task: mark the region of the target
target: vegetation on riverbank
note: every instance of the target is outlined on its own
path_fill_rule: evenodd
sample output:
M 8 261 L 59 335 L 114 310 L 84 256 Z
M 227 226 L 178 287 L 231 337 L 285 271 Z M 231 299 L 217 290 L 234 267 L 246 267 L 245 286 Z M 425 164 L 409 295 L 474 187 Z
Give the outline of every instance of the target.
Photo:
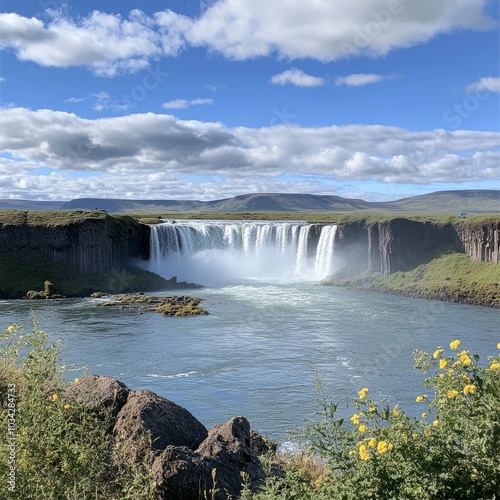
M 368 290 L 414 297 L 433 299 L 459 303 L 493 307 L 500 307 L 500 265 L 492 263 L 470 261 L 469 255 L 453 252 L 443 254 L 427 263 L 407 272 L 398 272 L 388 276 L 383 276 L 378 273 L 370 274 L 366 273 L 344 280 L 336 280 L 334 276 L 322 282 L 321 284 L 345 286 L 363 290 Z
M 50 342 L 46 334 L 35 326 L 31 332 L 12 324 L 0 336 L 0 455 L 0 497 L 4 499 L 42 500 L 63 499 L 74 499 L 147 500 L 152 499 L 152 484 L 144 470 L 123 460 L 114 452 L 110 435 L 108 417 L 103 418 L 72 401 L 66 400 L 64 394 L 69 384 L 63 382 L 63 374 L 58 363 L 58 345 Z
M 440 498 L 473 498 L 494 499 L 500 488 L 500 358 L 498 351 L 483 361 L 456 340 L 445 347 L 438 347 L 434 353 L 416 352 L 416 367 L 425 374 L 424 391 L 414 397 L 422 406 L 422 417 L 410 418 L 400 406 L 389 407 L 382 401 L 373 401 L 368 388 L 360 388 L 349 422 L 336 417 L 337 405 L 329 400 L 322 384 L 318 382 L 320 419 L 307 428 L 304 435 L 310 445 L 309 452 L 287 460 L 279 475 L 272 459 L 264 459 L 269 475 L 257 494 L 245 489 L 242 495 L 243 500 L 324 500 L 369 498 L 378 499 L 394 498 L 421 500 Z M 109 430 L 109 417 L 88 409 L 65 396 L 68 387 L 58 362 L 58 345 L 49 342 L 47 335 L 35 325 L 31 332 L 11 324 L 0 335 L 0 474 L 8 480 L 0 481 L 0 497 L 45 500 L 57 498 L 70 499 L 150 500 L 154 498 L 154 486 L 147 468 L 142 465 L 128 463 L 115 449 Z
M 320 398 L 322 419 L 307 429 L 306 435 L 311 443 L 311 454 L 322 459 L 317 468 L 292 460 L 286 468 L 284 477 L 270 476 L 260 493 L 250 498 L 257 500 L 291 499 L 330 500 L 335 499 L 352 500 L 361 498 L 423 500 L 441 498 L 467 499 L 471 498 L 494 499 L 500 490 L 500 357 L 498 353 L 481 362 L 479 356 L 461 348 L 460 340 L 455 340 L 446 348 L 439 347 L 432 355 L 424 352 L 415 353 L 416 367 L 426 374 L 424 392 L 414 396 L 423 409 L 421 418 L 411 418 L 397 405 L 393 407 L 371 399 L 368 388 L 360 388 L 350 423 L 336 417 L 337 406 L 324 395 Z M 324 472 L 325 462 L 330 467 Z M 322 474 L 316 475 L 319 466 Z

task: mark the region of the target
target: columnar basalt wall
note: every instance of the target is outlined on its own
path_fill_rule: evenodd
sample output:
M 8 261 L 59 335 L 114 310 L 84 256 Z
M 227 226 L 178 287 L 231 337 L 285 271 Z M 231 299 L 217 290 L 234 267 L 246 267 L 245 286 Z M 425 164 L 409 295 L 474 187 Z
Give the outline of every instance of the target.
M 149 227 L 138 223 L 132 219 L 128 219 L 124 222 L 107 215 L 107 219 L 93 220 L 85 220 L 81 222 L 55 227 L 16 225 L 5 225 L 0 223 L 0 252 L 15 253 L 22 256 L 25 260 L 30 261 L 43 257 L 52 262 L 68 264 L 73 270 L 83 275 L 101 275 L 114 270 L 119 270 L 127 266 L 131 259 L 147 259 L 149 255 Z
M 376 224 L 371 227 L 371 234 L 372 240 L 369 244 L 369 260 L 367 268 L 370 272 L 379 272 L 385 276 L 400 271 L 406 271 L 416 267 L 427 259 L 429 255 L 438 247 L 451 246 L 458 251 L 462 250 L 455 228 L 450 224 L 438 225 L 427 222 L 423 223 L 400 218 Z
M 500 221 L 481 224 L 464 223 L 456 224 L 440 224 L 416 221 L 403 218 L 395 218 L 387 221 L 375 223 L 359 222 L 339 224 L 335 241 L 335 250 L 337 257 L 343 261 L 342 278 L 355 275 L 365 271 L 387 275 L 400 271 L 410 270 L 427 261 L 438 248 L 446 246 L 454 248 L 457 252 L 466 252 L 473 261 L 500 263 Z
M 500 263 L 500 222 L 492 222 L 480 225 L 464 224 L 457 226 L 457 233 L 459 238 L 463 245 L 465 252 L 469 254 L 472 260 L 478 262 L 487 262 Z

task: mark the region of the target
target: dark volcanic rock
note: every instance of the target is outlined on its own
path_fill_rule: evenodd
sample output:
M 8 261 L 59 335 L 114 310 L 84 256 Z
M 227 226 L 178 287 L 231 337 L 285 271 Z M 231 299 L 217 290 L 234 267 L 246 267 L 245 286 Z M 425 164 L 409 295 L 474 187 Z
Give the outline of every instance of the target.
M 98 413 L 103 417 L 110 416 L 113 423 L 119 412 L 126 403 L 130 391 L 126 385 L 115 379 L 103 376 L 94 375 L 90 375 L 69 386 L 65 393 L 66 399 L 75 401 L 85 407 Z
M 148 464 L 168 446 L 178 446 L 196 449 L 207 436 L 207 430 L 189 411 L 174 403 L 147 390 L 131 391 L 127 402 L 118 415 L 114 429 L 115 439 L 124 455 L 130 459 L 137 462 L 145 460 Z
M 265 477 L 264 472 L 256 454 L 251 450 L 250 423 L 243 417 L 236 417 L 225 423 L 214 426 L 208 432 L 208 436 L 194 452 L 188 448 L 168 447 L 155 459 L 152 470 L 153 478 L 157 485 L 160 498 L 176 500 L 197 500 L 201 498 L 226 499 L 238 497 L 241 493 L 244 474 L 251 488 L 256 488 Z
M 173 500 L 197 500 L 205 498 L 216 499 L 227 498 L 214 493 L 214 477 L 217 484 L 217 474 L 214 462 L 205 459 L 187 447 L 168 446 L 155 460 L 152 467 L 152 479 L 157 484 L 157 498 Z
M 241 472 L 246 473 L 251 487 L 257 485 L 265 476 L 260 462 L 251 447 L 250 425 L 247 419 L 243 417 L 236 417 L 223 424 L 219 424 L 209 429 L 207 438 L 196 451 L 202 456 L 217 463 L 218 482 L 229 492 L 233 495 L 239 494 L 241 489 Z

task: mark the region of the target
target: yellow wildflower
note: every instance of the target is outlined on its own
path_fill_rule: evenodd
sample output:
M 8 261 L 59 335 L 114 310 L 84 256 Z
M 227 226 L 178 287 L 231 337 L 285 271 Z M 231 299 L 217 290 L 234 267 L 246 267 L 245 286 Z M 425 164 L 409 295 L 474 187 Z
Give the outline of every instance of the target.
M 66 410 L 67 410 L 71 408 L 71 405 L 67 404 L 66 404 L 62 407 Z
M 350 418 L 351 422 L 355 425 L 359 425 L 359 420 L 360 416 L 359 414 L 355 414 Z
M 450 348 L 454 350 L 457 350 L 459 348 L 460 344 L 460 340 L 455 340 L 450 343 Z
M 462 351 L 459 355 L 460 362 L 465 366 L 469 366 L 471 363 L 471 359 L 469 355 L 469 351 Z
M 371 457 L 371 456 L 367 449 L 366 445 L 362 444 L 359 449 L 359 453 L 360 457 L 361 460 L 366 461 L 370 459 Z
M 79 378 L 75 378 L 74 381 L 75 384 L 79 382 Z
M 439 420 L 435 420 L 432 422 L 432 426 L 434 427 L 438 427 L 439 423 Z
M 500 364 L 499 362 L 495 362 L 490 365 L 489 369 L 494 370 L 500 370 Z
M 447 370 L 449 371 L 447 372 L 449 377 L 452 378 L 453 378 L 454 372 L 455 371 L 451 368 Z
M 356 452 L 354 450 L 350 450 L 348 454 L 350 456 L 356 455 L 355 454 Z
M 12 333 L 15 329 L 16 328 L 15 325 L 11 325 L 7 327 L 7 331 L 10 333 Z
M 358 431 L 361 433 L 365 433 L 367 430 L 367 426 L 363 424 L 358 427 Z
M 465 395 L 472 394 L 474 394 L 476 389 L 475 385 L 471 384 L 469 384 L 465 386 L 463 391 Z
M 386 453 L 392 449 L 393 447 L 394 446 L 390 443 L 386 441 L 380 441 L 377 446 L 377 452 L 382 455 Z
M 439 368 L 442 369 L 446 369 L 448 365 L 448 361 L 445 359 L 441 359 L 439 363 Z
M 497 349 L 500 349 L 500 343 L 497 344 Z
M 425 411 L 424 413 L 421 414 L 423 415 L 421 415 L 423 419 L 425 419 L 429 416 L 428 415 Z
M 376 406 L 370 406 L 369 408 L 369 412 L 373 413 L 376 412 Z
M 53 394 L 51 399 L 53 400 L 51 401 L 57 401 L 59 398 L 57 394 Z
M 440 380 L 441 379 L 445 377 L 446 376 L 442 373 L 440 374 L 439 375 Z
M 448 398 L 453 399 L 451 398 L 455 398 L 458 394 L 458 391 L 453 389 L 454 390 L 449 390 L 447 393 Z
M 469 383 L 470 382 L 470 378 L 466 375 L 463 375 L 462 377 L 462 381 L 466 383 Z
M 429 437 L 429 435 L 430 437 L 432 433 L 430 429 L 428 428 L 427 427 L 424 431 L 425 436 Z
M 416 397 L 416 402 L 420 403 L 421 402 L 425 401 L 426 398 L 427 400 L 427 395 L 420 395 Z
M 365 387 L 358 391 L 359 399 L 363 399 L 365 398 L 368 391 L 368 388 Z
M 393 410 L 393 416 L 398 417 L 400 416 L 400 411 L 398 406 L 395 406 Z
M 433 357 L 435 359 L 436 359 L 444 353 L 444 350 L 440 347 L 434 352 Z
M 374 448 L 376 443 L 376 439 L 372 437 L 368 441 L 368 446 L 372 448 Z

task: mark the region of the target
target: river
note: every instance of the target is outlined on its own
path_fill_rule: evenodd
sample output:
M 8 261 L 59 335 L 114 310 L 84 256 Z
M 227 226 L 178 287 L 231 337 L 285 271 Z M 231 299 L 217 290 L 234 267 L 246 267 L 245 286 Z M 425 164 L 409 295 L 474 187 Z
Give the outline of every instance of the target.
M 399 404 L 414 415 L 423 411 L 414 398 L 423 391 L 422 374 L 413 369 L 413 350 L 418 349 L 433 351 L 438 345 L 447 346 L 452 339 L 460 339 L 464 348 L 483 356 L 493 355 L 500 340 L 498 329 L 499 310 L 377 294 L 351 291 L 341 288 L 320 286 L 312 280 L 261 280 L 242 281 L 193 291 L 202 298 L 211 315 L 191 318 L 168 318 L 156 313 L 142 313 L 98 306 L 99 299 L 69 299 L 54 301 L 0 301 L 1 329 L 15 322 L 29 329 L 31 310 L 51 339 L 61 339 L 61 355 L 68 381 L 81 376 L 87 371 L 118 378 L 134 389 L 149 389 L 185 407 L 208 427 L 237 415 L 245 415 L 255 429 L 274 439 L 286 440 L 287 431 L 297 429 L 317 411 L 314 372 L 325 382 L 327 394 L 339 404 L 339 415 L 350 415 L 354 411 L 351 402 L 361 387 L 369 387 L 372 398 Z

